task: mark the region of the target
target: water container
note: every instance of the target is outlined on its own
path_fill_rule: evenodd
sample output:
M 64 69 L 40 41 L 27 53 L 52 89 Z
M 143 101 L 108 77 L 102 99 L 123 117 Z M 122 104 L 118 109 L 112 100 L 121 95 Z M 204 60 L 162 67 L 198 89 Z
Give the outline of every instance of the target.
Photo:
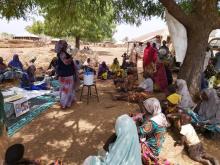
M 84 72 L 84 85 L 93 85 L 94 81 L 94 73 L 92 72 Z

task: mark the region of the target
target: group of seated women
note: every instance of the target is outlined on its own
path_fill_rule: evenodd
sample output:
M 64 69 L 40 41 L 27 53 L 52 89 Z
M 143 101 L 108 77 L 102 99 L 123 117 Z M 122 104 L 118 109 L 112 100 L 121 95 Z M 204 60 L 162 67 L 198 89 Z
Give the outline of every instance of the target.
M 157 98 L 153 97 L 148 98 L 141 102 L 142 106 L 139 113 L 119 116 L 116 121 L 115 132 L 107 141 L 103 147 L 106 153 L 98 156 L 90 156 L 84 161 L 84 165 L 113 164 L 137 164 L 151 165 L 149 164 L 167 165 L 172 164 L 168 160 L 164 159 L 159 156 L 165 139 L 165 134 L 167 130 L 167 127 L 175 127 L 177 131 L 176 138 L 175 146 L 180 145 L 184 145 L 190 158 L 205 165 L 208 164 L 218 165 L 219 163 L 216 158 L 206 152 L 194 128 L 195 117 L 199 118 L 199 124 L 214 125 L 220 124 L 220 100 L 216 93 L 216 89 L 207 89 L 201 92 L 200 97 L 200 101 L 195 103 L 190 95 L 186 82 L 186 81 L 178 78 L 174 85 L 169 86 L 166 95 L 166 100 L 161 100 L 161 103 Z M 138 88 L 145 89 L 144 80 Z M 148 86 L 153 82 L 147 81 Z M 194 110 L 194 114 L 188 113 Z
M 123 115 L 119 117 L 116 121 L 115 132 L 107 141 L 103 148 L 107 153 L 104 157 L 96 156 L 90 156 L 85 160 L 84 165 L 112 164 L 118 165 L 121 164 L 132 164 L 139 165 L 146 164 L 150 164 L 151 160 L 155 164 L 161 163 L 165 163 L 169 164 L 168 160 L 158 159 L 158 156 L 161 150 L 162 145 L 164 141 L 164 137 L 168 123 L 165 116 L 162 112 L 159 101 L 155 98 L 151 98 L 144 101 L 143 104 L 145 108 L 145 112 L 133 116 Z
M 10 80 L 18 78 L 20 78 L 22 74 L 23 69 L 23 65 L 19 59 L 19 57 L 16 53 L 13 57 L 13 58 L 8 64 L 7 66 L 4 62 L 4 60 L 1 56 L 0 59 L 0 82 L 2 82 L 6 80 Z
M 6 65 L 2 57 L 0 57 L 0 81 L 16 79 L 19 79 L 20 81 L 20 87 L 29 90 L 33 90 L 48 89 L 48 88 L 47 84 L 43 83 L 39 85 L 34 85 L 34 83 L 37 79 L 36 78 L 36 68 L 35 64 L 36 58 L 31 59 L 25 68 L 19 58 L 19 55 L 15 54 L 13 57 L 13 59 Z M 50 76 L 54 76 L 56 73 L 56 58 L 53 58 L 46 73 Z M 44 79 L 44 77 L 40 78 L 43 79 Z

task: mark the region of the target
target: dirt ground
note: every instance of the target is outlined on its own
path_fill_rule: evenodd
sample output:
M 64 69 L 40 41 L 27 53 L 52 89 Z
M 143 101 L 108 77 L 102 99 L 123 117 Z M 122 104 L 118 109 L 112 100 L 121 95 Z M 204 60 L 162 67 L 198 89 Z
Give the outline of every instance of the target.
M 138 109 L 137 105 L 125 102 L 113 101 L 111 95 L 111 94 L 115 92 L 113 85 L 111 81 L 107 81 L 103 82 L 98 82 L 98 89 L 100 100 L 98 104 L 96 98 L 92 98 L 91 102 L 87 106 L 85 98 L 82 102 L 78 102 L 68 110 L 61 110 L 57 104 L 39 116 L 9 139 L 10 144 L 21 143 L 25 145 L 25 156 L 31 159 L 40 159 L 45 161 L 45 164 L 57 159 L 63 160 L 64 164 L 79 165 L 84 161 L 87 156 L 92 155 L 97 155 L 98 151 L 102 147 L 104 143 L 114 130 L 115 121 L 117 117 L 125 113 L 134 112 Z M 51 51 L 52 47 L 42 47 L 40 48 L 0 48 L 0 54 L 7 61 L 11 58 L 14 53 L 20 54 L 21 60 L 26 63 L 34 54 L 38 57 L 36 62 L 39 67 L 46 67 L 51 59 L 55 54 Z M 197 163 L 188 158 L 182 147 L 174 147 L 174 141 L 170 133 L 167 133 L 161 156 L 179 165 L 197 165 Z M 105 61 L 110 64 L 115 57 L 120 57 L 127 48 L 110 48 L 92 47 L 92 49 L 98 53 L 100 61 Z M 208 149 L 216 156 L 219 156 L 219 143 L 204 139 L 205 147 L 214 146 Z

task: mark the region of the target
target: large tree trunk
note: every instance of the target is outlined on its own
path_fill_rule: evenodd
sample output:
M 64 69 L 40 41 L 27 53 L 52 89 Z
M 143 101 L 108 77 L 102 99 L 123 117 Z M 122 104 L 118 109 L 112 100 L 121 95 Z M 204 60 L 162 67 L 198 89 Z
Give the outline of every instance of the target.
M 75 47 L 79 49 L 80 49 L 80 37 L 78 35 L 75 39 Z
M 209 29 L 205 29 L 205 27 L 202 28 L 198 26 L 189 29 L 188 27 L 187 31 L 188 45 L 186 55 L 182 66 L 181 67 L 178 77 L 179 78 L 186 80 L 188 86 L 191 94 L 194 94 L 199 91 L 201 84 L 201 75 L 203 71 L 204 59 L 205 59 L 206 49 L 208 44 L 208 40 L 210 31 Z
M 200 88 L 201 82 L 201 75 L 205 57 L 205 53 L 208 42 L 209 34 L 213 29 L 218 29 L 220 26 L 220 20 L 218 4 L 218 0 L 196 0 L 192 1 L 192 9 L 191 13 L 187 14 L 180 6 L 175 0 L 159 0 L 166 8 L 171 15 L 172 15 L 185 26 L 187 30 L 188 42 L 188 46 L 185 59 L 182 66 L 180 71 L 179 78 L 186 80 L 190 90 L 191 94 L 194 94 Z

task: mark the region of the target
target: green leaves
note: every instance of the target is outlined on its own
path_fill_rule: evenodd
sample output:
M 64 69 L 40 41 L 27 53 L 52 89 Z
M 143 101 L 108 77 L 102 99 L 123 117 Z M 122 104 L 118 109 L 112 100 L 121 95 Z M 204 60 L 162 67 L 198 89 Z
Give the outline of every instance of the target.
M 114 32 L 116 27 L 114 23 L 113 16 L 113 9 L 102 0 L 85 0 L 81 1 L 77 0 L 62 0 L 64 1 L 56 0 L 52 0 L 47 3 L 45 1 L 40 3 L 41 7 L 41 12 L 44 16 L 44 23 L 39 22 L 35 22 L 31 27 L 27 27 L 27 30 L 35 34 L 39 34 L 43 33 L 55 37 L 79 37 L 84 40 L 96 42 L 97 41 L 101 41 L 107 38 L 111 38 Z
M 37 35 L 42 34 L 44 34 L 45 29 L 44 28 L 44 23 L 40 21 L 35 21 L 32 26 L 27 26 L 25 29 L 29 32 Z
M 1 18 L 5 17 L 8 20 L 12 18 L 21 18 L 21 17 L 25 19 L 27 18 L 27 14 L 31 12 L 37 5 L 35 0 L 1 0 L 0 3 L 0 16 Z

